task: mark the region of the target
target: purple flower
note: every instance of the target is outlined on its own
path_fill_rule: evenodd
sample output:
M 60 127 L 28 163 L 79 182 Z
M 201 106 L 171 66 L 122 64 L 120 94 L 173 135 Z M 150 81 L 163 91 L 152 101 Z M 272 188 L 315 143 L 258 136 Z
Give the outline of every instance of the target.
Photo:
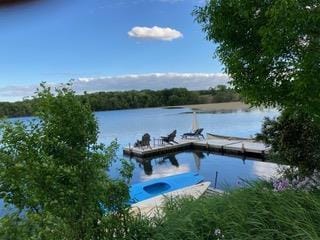
M 283 191 L 291 187 L 291 184 L 290 184 L 288 179 L 278 179 L 273 181 L 273 186 L 275 191 Z
M 307 177 L 301 177 L 297 176 L 293 179 L 290 182 L 287 178 L 273 179 L 272 182 L 274 190 L 275 191 L 283 191 L 289 188 L 302 190 L 307 191 L 313 190 L 316 189 L 320 189 L 320 173 L 316 171 L 313 174 Z

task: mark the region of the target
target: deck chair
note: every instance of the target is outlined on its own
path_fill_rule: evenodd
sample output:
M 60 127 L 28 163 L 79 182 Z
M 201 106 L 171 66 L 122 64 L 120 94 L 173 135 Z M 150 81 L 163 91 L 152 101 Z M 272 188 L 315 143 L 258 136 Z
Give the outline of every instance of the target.
M 166 136 L 161 136 L 162 141 L 167 143 L 171 145 L 173 145 L 172 142 L 177 144 L 179 143 L 174 140 L 176 136 L 176 132 L 178 131 L 174 130 L 173 132 Z
M 141 147 L 139 148 L 147 147 L 151 148 L 150 142 L 151 140 L 150 134 L 147 133 L 143 135 L 141 140 L 137 140 L 135 144 L 134 143 L 134 147 Z
M 193 132 L 188 133 L 184 133 L 182 136 L 183 139 L 190 137 L 195 137 L 200 138 L 201 136 L 204 140 L 204 137 L 202 133 L 203 132 L 203 128 L 198 128 L 200 129 L 197 129 Z

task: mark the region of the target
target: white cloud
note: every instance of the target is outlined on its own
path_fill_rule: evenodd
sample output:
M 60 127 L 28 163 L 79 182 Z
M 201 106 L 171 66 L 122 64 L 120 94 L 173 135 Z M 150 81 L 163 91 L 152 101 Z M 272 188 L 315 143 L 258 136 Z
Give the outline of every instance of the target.
M 192 90 L 198 90 L 207 89 L 210 87 L 214 87 L 220 84 L 227 84 L 230 79 L 226 74 L 218 73 L 150 73 L 146 74 L 135 74 L 115 76 L 93 77 L 84 77 L 75 79 L 73 87 L 76 92 L 81 94 L 85 91 L 89 92 L 106 91 L 115 91 L 138 90 L 148 89 L 157 90 L 166 88 L 183 87 Z M 33 84 L 32 85 L 16 86 L 10 86 L 0 87 L 0 101 L 13 101 L 22 99 L 23 97 L 32 96 L 39 85 Z M 51 83 L 50 86 L 57 86 L 58 84 Z
M 151 73 L 147 74 L 134 74 L 118 76 L 111 76 L 95 78 L 80 78 L 75 81 L 74 87 L 77 92 L 89 91 L 87 92 L 104 91 L 111 91 L 136 90 L 150 89 L 154 90 L 165 89 L 163 88 L 184 87 L 191 90 L 209 89 L 207 88 L 212 87 L 221 84 L 226 84 L 229 80 L 228 76 L 224 74 L 220 73 Z
M 137 26 L 131 29 L 128 33 L 129 36 L 135 38 L 147 39 L 160 40 L 167 41 L 171 41 L 175 39 L 182 38 L 184 35 L 180 32 L 174 29 L 168 27 L 164 28 L 156 26 L 152 27 L 153 28 Z

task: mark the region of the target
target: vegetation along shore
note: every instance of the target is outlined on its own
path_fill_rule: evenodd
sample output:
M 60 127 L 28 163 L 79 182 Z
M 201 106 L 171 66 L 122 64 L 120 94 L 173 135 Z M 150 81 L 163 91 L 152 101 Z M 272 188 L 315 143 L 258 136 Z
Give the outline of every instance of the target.
M 184 88 L 179 88 L 165 89 L 156 91 L 150 90 L 132 91 L 87 93 L 86 94 L 77 96 L 81 102 L 89 102 L 92 111 L 118 110 L 123 109 L 143 108 L 154 107 L 159 107 L 183 105 L 217 103 L 239 101 L 240 97 L 233 89 L 220 84 L 217 87 L 206 90 L 191 91 Z M 33 99 L 26 100 L 15 102 L 0 102 L 0 117 L 18 117 L 34 115 L 37 103 L 37 100 Z M 239 104 L 231 105 L 224 105 L 222 109 L 230 109 L 231 106 L 238 106 Z M 211 106 L 210 109 L 221 108 L 217 106 Z

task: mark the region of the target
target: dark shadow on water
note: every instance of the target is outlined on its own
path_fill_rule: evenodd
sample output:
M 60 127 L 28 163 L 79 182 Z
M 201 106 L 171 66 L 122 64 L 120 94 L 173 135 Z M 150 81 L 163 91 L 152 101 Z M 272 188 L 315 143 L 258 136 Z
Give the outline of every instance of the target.
M 179 163 L 176 157 L 176 154 L 170 154 L 166 156 L 161 158 L 163 159 L 162 160 L 158 162 L 160 164 L 167 161 L 168 160 L 173 166 L 178 167 L 179 167 Z
M 141 169 L 142 167 L 143 169 L 145 174 L 148 176 L 152 175 L 153 171 L 152 162 L 151 164 L 152 160 L 151 159 L 142 161 L 138 161 L 136 158 L 136 160 L 138 163 Z

